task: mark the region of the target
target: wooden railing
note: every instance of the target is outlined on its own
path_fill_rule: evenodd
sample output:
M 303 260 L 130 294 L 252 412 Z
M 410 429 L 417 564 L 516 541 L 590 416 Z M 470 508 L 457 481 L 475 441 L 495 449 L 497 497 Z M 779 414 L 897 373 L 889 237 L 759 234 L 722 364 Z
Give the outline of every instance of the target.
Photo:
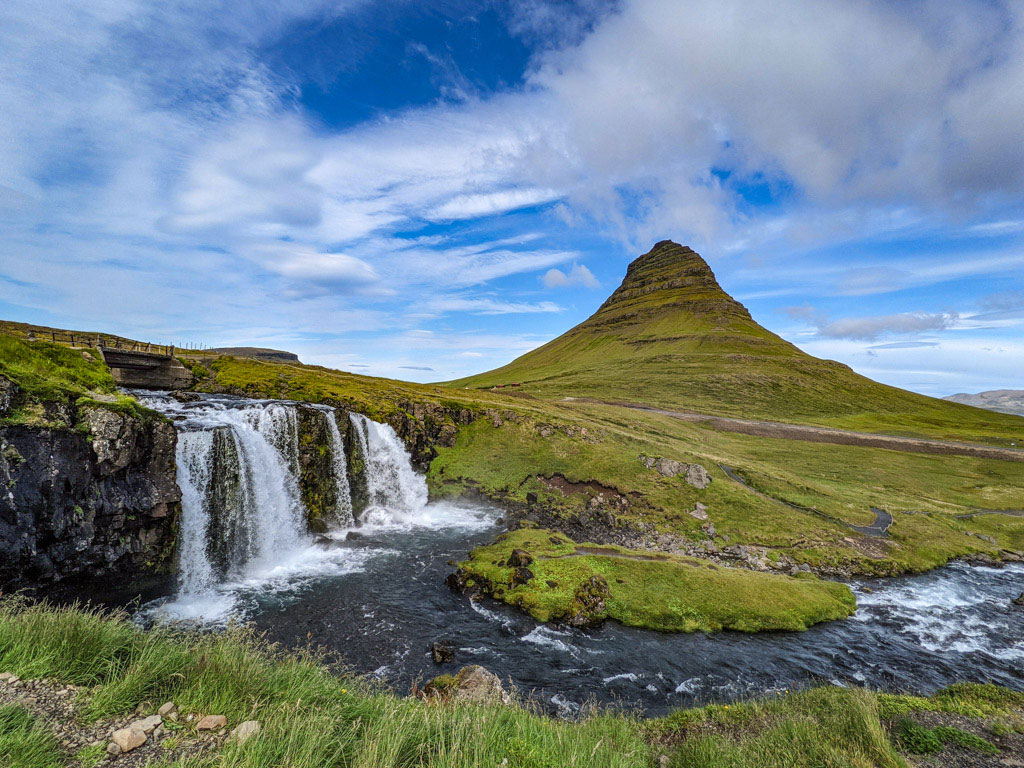
M 48 342 L 76 348 L 99 348 L 119 350 L 165 356 L 184 355 L 192 357 L 217 357 L 220 353 L 201 344 L 161 344 L 137 341 L 112 334 L 69 331 L 40 326 L 0 321 L 0 333 L 12 335 L 30 342 L 35 341 Z
M 74 348 L 103 348 L 137 352 L 165 356 L 173 356 L 176 351 L 175 345 L 156 344 L 137 341 L 110 334 L 82 333 L 52 329 L 32 328 L 25 329 L 15 328 L 4 328 L 4 332 L 11 333 L 29 341 L 40 341 L 53 343 Z

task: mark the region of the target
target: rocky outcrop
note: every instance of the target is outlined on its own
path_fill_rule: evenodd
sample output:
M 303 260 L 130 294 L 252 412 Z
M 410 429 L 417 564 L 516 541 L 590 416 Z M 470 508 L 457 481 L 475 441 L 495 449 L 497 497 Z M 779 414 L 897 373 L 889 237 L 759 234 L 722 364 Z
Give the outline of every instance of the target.
M 477 665 L 463 666 L 455 675 L 440 675 L 424 687 L 422 695 L 426 698 L 436 698 L 482 704 L 492 704 L 511 705 L 514 701 L 513 695 L 504 688 L 500 679 L 484 667 Z
M 42 585 L 80 574 L 132 576 L 170 571 L 180 507 L 180 493 L 175 480 L 175 431 L 171 423 L 158 419 L 145 419 L 100 408 L 87 408 L 79 414 L 76 430 L 17 426 L 0 427 L 0 585 L 18 588 Z
M 596 574 L 585 581 L 575 590 L 566 621 L 569 625 L 579 627 L 594 626 L 601 623 L 607 616 L 606 601 L 611 597 L 609 587 L 603 576 Z
M 398 403 L 402 413 L 397 417 L 388 420 L 407 445 L 412 455 L 413 465 L 424 472 L 437 455 L 437 446 L 450 447 L 454 445 L 457 437 L 458 426 L 469 425 L 479 415 L 466 408 L 426 402 L 403 401 Z
M 675 460 L 662 457 L 658 458 L 642 455 L 638 458 L 647 468 L 655 470 L 663 477 L 675 477 L 682 474 L 687 483 L 701 491 L 711 483 L 711 477 L 703 466 L 699 464 L 688 464 Z

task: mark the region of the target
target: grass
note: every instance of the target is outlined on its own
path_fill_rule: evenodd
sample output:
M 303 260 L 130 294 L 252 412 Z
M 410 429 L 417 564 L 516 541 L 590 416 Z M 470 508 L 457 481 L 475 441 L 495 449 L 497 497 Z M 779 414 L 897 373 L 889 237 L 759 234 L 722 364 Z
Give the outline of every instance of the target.
M 921 755 L 934 754 L 942 751 L 948 743 L 972 751 L 988 754 L 998 754 L 1000 750 L 990 742 L 976 735 L 951 726 L 927 727 L 904 718 L 896 723 L 896 737 L 898 745 L 906 752 Z
M 27 342 L 10 335 L 0 333 L 0 373 L 18 385 L 23 396 L 35 402 L 56 401 L 67 401 L 69 395 L 86 396 L 99 393 L 110 394 L 115 393 L 115 387 L 111 374 L 96 350 L 86 350 L 93 360 L 87 360 L 80 350 L 44 342 Z
M 474 550 L 469 560 L 459 565 L 466 577 L 496 598 L 520 608 L 541 621 L 565 620 L 576 615 L 590 623 L 608 618 L 630 626 L 673 632 L 733 630 L 752 632 L 766 630 L 803 630 L 815 623 L 851 616 L 857 605 L 848 586 L 815 578 L 796 578 L 736 568 L 724 568 L 696 559 L 663 555 L 655 556 L 611 546 L 579 545 L 551 530 L 522 529 L 500 536 L 494 544 Z M 507 564 L 514 548 L 525 551 L 532 560 L 527 567 L 534 576 L 521 585 L 513 580 L 517 569 Z M 597 612 L 585 606 L 595 578 L 606 596 Z
M 652 725 L 656 731 L 669 734 L 667 741 L 678 744 L 668 764 L 674 768 L 742 768 L 757 766 L 764 768 L 904 768 L 907 764 L 893 746 L 879 717 L 874 695 L 866 691 L 820 688 L 781 697 L 749 702 L 730 707 L 714 706 L 699 710 L 687 710 Z M 677 723 L 684 723 L 681 732 L 672 732 Z
M 78 607 L 56 608 L 9 598 L 0 601 L 0 670 L 82 686 L 86 719 L 130 715 L 141 702 L 175 701 L 182 712 L 224 713 L 231 727 L 248 718 L 262 721 L 261 734 L 242 745 L 230 743 L 216 753 L 180 758 L 167 749 L 163 765 L 179 768 L 464 768 L 499 765 L 508 768 L 654 768 L 665 757 L 672 768 L 906 768 L 899 747 L 902 720 L 913 711 L 972 712 L 971 718 L 1020 717 L 1024 712 L 1024 695 L 987 685 L 957 685 L 929 697 L 876 694 L 865 690 L 823 687 L 741 702 L 678 710 L 666 717 L 643 721 L 618 711 L 594 712 L 576 722 L 554 721 L 523 706 L 487 706 L 442 699 L 427 702 L 401 697 L 325 666 L 322 658 L 307 653 L 287 654 L 240 628 L 216 634 L 180 634 L 161 628 L 143 632 L 122 614 L 104 614 Z M 0 708 L 0 764 L 28 768 L 55 768 L 68 762 L 45 726 L 17 707 Z M 940 725 L 939 739 L 990 752 L 976 736 Z M 180 745 L 193 736 L 185 725 L 172 738 Z M 91 751 L 75 756 L 85 766 L 95 755 Z
M 519 392 L 547 399 L 570 397 L 625 401 L 704 413 L 848 428 L 863 431 L 988 442 L 1003 445 L 1024 443 L 1024 418 L 990 412 L 924 396 L 875 382 L 836 362 L 814 358 L 756 323 L 747 310 L 724 291 L 699 255 L 667 241 L 632 263 L 621 286 L 589 319 L 545 345 L 496 370 L 450 382 L 451 387 L 489 388 L 517 383 Z
M 43 426 L 66 426 L 47 417 L 45 405 L 73 406 L 76 411 L 86 408 L 102 408 L 146 420 L 159 417 L 156 413 L 143 407 L 132 397 L 118 394 L 111 373 L 97 350 L 83 350 L 46 342 L 27 342 L 15 336 L 0 332 L 0 373 L 18 386 L 18 392 L 11 412 L 0 417 L 0 424 L 19 424 Z
M 13 768 L 60 768 L 63 764 L 59 757 L 58 744 L 49 729 L 39 723 L 29 711 L 16 705 L 0 706 L 0 765 L 9 766 Z
M 992 515 L 961 519 L 954 516 L 977 508 L 1024 509 L 1024 494 L 1018 462 L 906 453 L 862 447 L 807 443 L 726 433 L 661 415 L 606 406 L 547 403 L 547 410 L 525 414 L 518 423 L 507 420 L 497 430 L 485 419 L 461 429 L 454 447 L 440 449 L 427 477 L 435 494 L 458 493 L 471 489 L 511 503 L 525 504 L 528 493 L 536 493 L 543 506 L 559 510 L 565 518 L 586 518 L 588 502 L 597 491 L 584 488 L 568 495 L 554 489 L 544 480 L 558 475 L 578 484 L 594 481 L 628 500 L 628 506 L 613 510 L 618 521 L 637 530 L 647 526 L 700 543 L 706 539 L 699 521 L 686 513 L 699 502 L 705 505 L 722 541 L 771 547 L 801 563 L 875 575 L 922 571 L 944 564 L 952 558 L 982 554 L 998 559 L 1001 549 L 1024 551 L 1024 518 Z M 712 478 L 711 486 L 698 491 L 679 477 L 664 478 L 637 460 L 640 455 L 668 457 L 705 466 Z M 872 506 L 892 511 L 895 521 L 888 539 L 870 541 L 844 524 L 866 525 L 873 520 Z M 732 481 L 717 465 L 733 466 L 766 498 Z M 555 427 L 545 438 L 538 431 L 545 426 Z M 902 509 L 928 514 L 901 514 Z
M 140 702 L 175 701 L 181 711 L 225 714 L 231 726 L 249 718 L 262 721 L 262 734 L 243 745 L 231 744 L 219 755 L 187 759 L 175 764 L 190 768 L 209 765 L 260 768 L 286 765 L 292 768 L 376 768 L 380 766 L 456 768 L 499 764 L 508 758 L 508 766 L 633 766 L 649 764 L 649 748 L 631 717 L 601 714 L 580 723 L 555 722 L 526 708 L 476 705 L 432 705 L 378 689 L 358 679 L 333 674 L 315 655 L 284 654 L 241 629 L 221 634 L 179 635 L 162 628 L 143 632 L 122 615 L 104 616 L 89 610 L 31 605 L 8 600 L 0 605 L 0 669 L 14 671 L 25 678 L 45 677 L 88 687 L 87 717 L 98 718 L 130 714 Z

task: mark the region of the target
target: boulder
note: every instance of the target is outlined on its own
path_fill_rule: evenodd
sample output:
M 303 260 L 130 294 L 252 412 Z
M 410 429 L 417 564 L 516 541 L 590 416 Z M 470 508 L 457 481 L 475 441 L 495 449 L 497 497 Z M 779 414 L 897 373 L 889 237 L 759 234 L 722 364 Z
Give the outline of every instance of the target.
M 260 722 L 255 720 L 241 722 L 232 733 L 232 738 L 240 744 L 259 734 L 261 727 Z
M 522 549 L 516 548 L 513 549 L 511 554 L 507 561 L 508 566 L 514 568 L 528 566 L 533 562 L 533 555 Z
M 141 731 L 147 735 L 151 734 L 156 728 L 162 724 L 163 720 L 160 715 L 153 715 L 142 719 L 134 721 L 129 724 L 129 729 Z
M 598 574 L 592 576 L 581 584 L 575 591 L 570 605 L 567 623 L 572 626 L 581 627 L 591 626 L 601 623 L 607 615 L 606 601 L 610 598 L 610 590 L 606 581 L 603 576 Z
M 699 520 L 706 521 L 708 518 L 707 508 L 704 504 L 697 502 L 694 509 L 689 512 L 691 516 Z
M 665 477 L 673 477 L 678 475 L 686 470 L 687 465 L 675 460 L 666 458 L 660 458 L 655 461 L 654 468 L 658 473 Z
M 451 692 L 453 698 L 470 702 L 508 705 L 512 703 L 512 697 L 503 687 L 500 679 L 480 665 L 469 665 L 461 668 L 455 676 Z
M 196 731 L 214 731 L 227 726 L 226 716 L 221 715 L 207 715 L 200 720 L 196 725 Z
M 696 488 L 702 490 L 708 486 L 711 482 L 711 478 L 703 466 L 699 464 L 692 464 L 687 466 L 685 475 L 685 479 L 687 483 Z
M 1024 607 L 1024 591 L 1018 597 L 1013 600 L 1013 605 Z
M 529 581 L 534 578 L 534 573 L 527 567 L 524 566 L 515 568 L 512 575 L 512 585 L 524 585 Z
M 454 645 L 446 641 L 440 640 L 436 640 L 430 644 L 430 652 L 434 663 L 439 664 L 447 663 L 453 661 L 455 657 L 455 649 Z
M 112 743 L 119 748 L 118 754 L 127 753 L 145 744 L 147 740 L 147 736 L 143 731 L 131 728 L 123 728 L 114 732 L 111 737 Z

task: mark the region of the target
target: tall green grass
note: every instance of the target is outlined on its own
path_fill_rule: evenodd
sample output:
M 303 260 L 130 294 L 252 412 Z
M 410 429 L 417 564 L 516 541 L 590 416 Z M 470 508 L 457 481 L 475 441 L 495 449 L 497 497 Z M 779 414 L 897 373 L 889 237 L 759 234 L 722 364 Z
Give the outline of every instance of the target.
M 60 768 L 62 764 L 56 740 L 47 728 L 39 723 L 27 710 L 15 705 L 0 706 L 0 764 L 9 768 Z
M 464 768 L 505 763 L 510 768 L 546 768 L 550 766 L 606 766 L 613 768 L 651 765 L 650 749 L 631 717 L 601 714 L 574 724 L 555 721 L 522 707 L 434 703 L 396 696 L 355 678 L 334 674 L 312 654 L 284 654 L 243 629 L 216 634 L 179 634 L 163 628 L 142 632 L 122 614 L 107 616 L 79 607 L 55 608 L 9 600 L 0 604 L 0 668 L 28 678 L 46 677 L 91 688 L 86 713 L 92 719 L 130 713 L 142 701 L 157 705 L 172 699 L 182 711 L 224 714 L 232 725 L 246 719 L 259 719 L 265 727 L 259 737 L 243 745 L 231 744 L 215 757 L 195 757 L 180 763 L 190 768 L 212 764 L 250 768 L 399 767 Z
M 667 717 L 643 721 L 622 712 L 599 712 L 575 722 L 556 721 L 523 706 L 495 706 L 402 697 L 332 669 L 313 653 L 286 653 L 242 628 L 219 633 L 178 633 L 163 627 L 143 632 L 123 614 L 104 615 L 84 607 L 52 607 L 10 598 L 0 600 L 0 670 L 85 686 L 85 717 L 92 719 L 129 715 L 144 701 L 152 708 L 172 699 L 183 713 L 225 714 L 231 726 L 249 718 L 262 721 L 262 733 L 242 745 L 229 741 L 218 751 L 178 758 L 170 750 L 158 768 L 594 768 L 654 768 L 667 759 L 671 768 L 906 768 L 907 763 L 894 746 L 884 722 L 918 710 L 962 713 L 974 717 L 1000 716 L 1024 723 L 1024 695 L 989 686 L 958 684 L 929 698 L 875 694 L 869 691 L 824 687 L 746 702 L 677 711 Z M 51 768 L 69 763 L 43 725 L 18 708 L 0 708 L 0 767 Z M 942 738 L 976 748 L 981 741 L 964 732 L 954 740 L 945 728 Z

